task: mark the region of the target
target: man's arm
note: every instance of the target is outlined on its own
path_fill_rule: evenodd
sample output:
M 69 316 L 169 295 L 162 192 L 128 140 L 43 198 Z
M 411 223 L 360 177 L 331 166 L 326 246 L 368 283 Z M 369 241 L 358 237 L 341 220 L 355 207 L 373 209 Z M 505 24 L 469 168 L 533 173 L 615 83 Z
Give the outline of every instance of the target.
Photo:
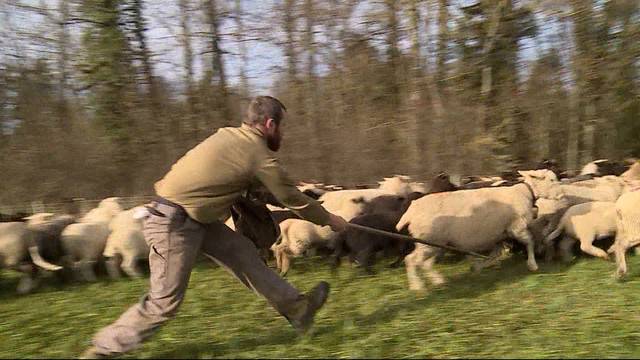
M 273 157 L 268 157 L 259 164 L 257 169 L 256 176 L 261 183 L 274 195 L 276 199 L 303 219 L 310 221 L 318 225 L 329 225 L 336 231 L 342 231 L 346 226 L 346 222 L 341 218 L 330 213 L 321 206 L 319 202 L 305 195 L 298 190 L 293 182 L 286 172 L 280 165 L 277 159 Z

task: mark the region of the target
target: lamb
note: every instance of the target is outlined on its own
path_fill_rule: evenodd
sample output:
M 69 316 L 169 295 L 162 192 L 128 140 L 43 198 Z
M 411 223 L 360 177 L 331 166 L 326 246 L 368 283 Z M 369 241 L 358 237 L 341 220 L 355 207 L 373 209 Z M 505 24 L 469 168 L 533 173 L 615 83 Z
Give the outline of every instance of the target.
M 564 238 L 560 241 L 559 246 L 563 260 L 569 262 L 572 257 L 571 248 L 575 243 L 576 239 L 580 241 L 580 247 L 582 251 L 593 256 L 608 260 L 608 256 L 605 251 L 593 245 L 593 241 L 614 235 L 616 231 L 615 202 L 590 202 L 571 206 L 564 214 L 555 230 L 546 237 L 545 244 L 549 244 L 564 232 Z
M 329 226 L 319 226 L 305 220 L 297 219 L 288 219 L 280 223 L 280 240 L 273 244 L 271 248 L 276 260 L 276 266 L 284 277 L 288 271 L 292 262 L 291 258 L 302 256 L 306 250 L 314 247 L 325 246 L 330 248 L 334 248 L 333 243 L 338 233 L 333 232 Z
M 533 205 L 537 196 L 528 184 L 518 184 L 508 187 L 488 188 L 431 194 L 417 200 L 413 201 L 396 226 L 397 231 L 408 231 L 411 236 L 440 244 L 447 244 L 464 250 L 481 252 L 495 249 L 499 243 L 509 236 L 526 245 L 528 257 L 527 266 L 532 271 L 536 271 L 538 267 L 534 255 L 534 241 L 527 227 L 533 220 L 535 215 Z M 416 244 L 415 250 L 405 258 L 406 269 L 410 290 L 420 290 L 424 288 L 424 283 L 419 277 L 417 269 L 422 268 L 434 284 L 444 283 L 444 278 L 432 268 L 435 258 L 442 250 L 422 244 Z
M 616 226 L 617 230 L 616 237 L 614 244 L 609 248 L 608 253 L 615 253 L 615 257 L 617 266 L 616 276 L 622 279 L 627 272 L 626 257 L 626 251 L 631 248 L 640 244 L 640 205 L 640 190 L 628 192 L 622 195 L 615 204 L 616 218 Z

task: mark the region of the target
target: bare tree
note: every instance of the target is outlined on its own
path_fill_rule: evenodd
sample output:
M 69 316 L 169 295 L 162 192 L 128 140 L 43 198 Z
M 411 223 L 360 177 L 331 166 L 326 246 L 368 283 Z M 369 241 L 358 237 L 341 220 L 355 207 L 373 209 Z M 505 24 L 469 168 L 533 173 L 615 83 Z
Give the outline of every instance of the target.
M 206 15 L 209 28 L 209 50 L 211 53 L 211 75 L 213 80 L 217 81 L 218 92 L 220 97 L 219 107 L 221 108 L 222 115 L 226 121 L 230 121 L 232 117 L 230 108 L 227 81 L 223 57 L 223 51 L 220 46 L 221 42 L 220 22 L 222 21 L 222 17 L 219 12 L 218 5 L 216 0 L 207 0 L 205 4 Z
M 246 44 L 245 28 L 243 18 L 242 0 L 235 0 L 235 10 L 236 27 L 235 40 L 238 44 L 240 52 L 241 62 L 239 74 L 240 80 L 241 97 L 245 98 L 249 96 L 249 85 L 247 73 L 248 59 Z

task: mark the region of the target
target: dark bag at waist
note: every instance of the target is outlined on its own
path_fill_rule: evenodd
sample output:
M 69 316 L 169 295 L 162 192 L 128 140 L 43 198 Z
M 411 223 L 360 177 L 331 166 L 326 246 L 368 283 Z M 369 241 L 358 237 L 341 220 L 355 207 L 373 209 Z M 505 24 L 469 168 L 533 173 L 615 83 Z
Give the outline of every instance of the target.
M 152 199 L 152 202 L 154 202 L 175 208 L 177 210 L 176 214 L 180 216 L 186 216 L 187 214 L 185 210 L 182 206 L 164 198 L 159 196 L 157 196 Z M 154 211 L 150 208 L 148 208 L 151 213 Z

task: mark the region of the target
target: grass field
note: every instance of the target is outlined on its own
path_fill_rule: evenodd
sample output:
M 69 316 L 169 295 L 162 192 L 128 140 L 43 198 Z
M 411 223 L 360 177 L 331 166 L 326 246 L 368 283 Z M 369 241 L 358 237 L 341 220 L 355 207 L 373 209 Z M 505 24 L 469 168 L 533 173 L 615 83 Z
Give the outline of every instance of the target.
M 283 357 L 308 358 L 331 357 L 351 358 L 374 357 L 640 357 L 640 256 L 629 256 L 630 273 L 627 282 L 618 282 L 612 276 L 614 265 L 598 259 L 581 259 L 572 264 L 542 264 L 539 273 L 528 273 L 524 258 L 518 256 L 507 260 L 498 268 L 488 269 L 479 274 L 469 273 L 469 262 L 450 260 L 436 266 L 447 276 L 448 284 L 424 294 L 415 294 L 408 291 L 404 268 L 389 270 L 379 263 L 376 276 L 367 276 L 345 264 L 335 276 L 320 258 L 297 261 L 288 275 L 289 280 L 304 291 L 309 290 L 318 280 L 328 280 L 332 286 L 330 298 L 317 317 L 314 334 L 298 339 L 290 325 L 266 304 L 221 269 L 205 264 L 199 265 L 193 272 L 188 293 L 179 315 L 130 357 L 149 358 L 278 358 Z M 65 358 L 77 356 L 87 345 L 93 333 L 113 320 L 144 293 L 148 279 L 111 281 L 105 279 L 93 284 L 60 284 L 53 281 L 27 297 L 15 295 L 16 276 L 4 271 L 0 280 L 0 358 Z

